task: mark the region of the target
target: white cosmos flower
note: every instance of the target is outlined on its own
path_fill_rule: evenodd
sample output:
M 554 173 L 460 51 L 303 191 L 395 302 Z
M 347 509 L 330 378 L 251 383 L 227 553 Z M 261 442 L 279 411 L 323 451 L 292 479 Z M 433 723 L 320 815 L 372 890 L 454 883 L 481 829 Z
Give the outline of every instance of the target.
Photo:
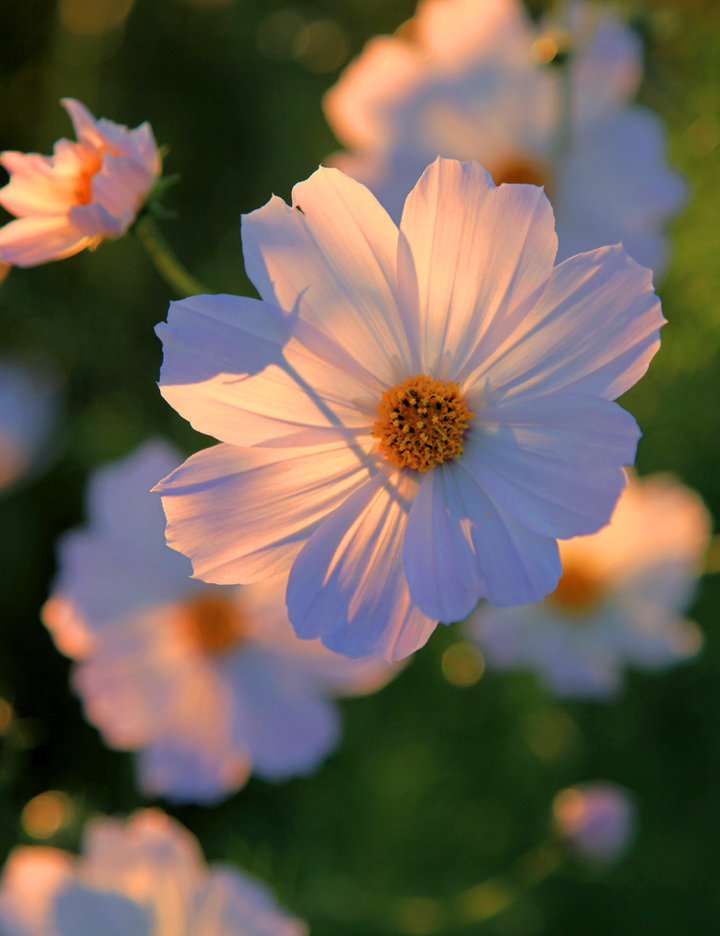
M 59 574 L 42 615 L 60 650 L 77 661 L 71 678 L 89 717 L 112 747 L 138 751 L 139 780 L 144 792 L 174 801 L 215 802 L 244 784 L 252 772 L 274 782 L 312 771 L 340 741 L 340 716 L 332 697 L 375 691 L 395 674 L 383 661 L 354 661 L 330 652 L 318 642 L 300 641 L 291 630 L 284 602 L 286 575 L 242 588 L 220 588 L 191 579 L 189 562 L 164 544 L 164 516 L 158 498 L 149 492 L 153 483 L 180 461 L 180 454 L 163 442 L 152 440 L 118 463 L 101 468 L 89 482 L 88 525 L 64 535 L 59 545 Z
M 658 117 L 644 107 L 631 103 L 642 76 L 641 44 L 616 11 L 604 5 L 581 2 L 569 3 L 566 37 L 548 17 L 536 25 L 530 19 L 521 0 L 421 0 L 415 16 L 393 36 L 375 37 L 328 93 L 323 104 L 332 129 L 350 152 L 334 156 L 331 163 L 369 186 L 394 218 L 399 219 L 406 194 L 435 155 L 476 160 L 490 170 L 496 181 L 544 184 L 556 210 L 560 258 L 621 240 L 632 257 L 659 273 L 668 252 L 662 224 L 684 204 L 687 189 L 680 176 L 667 167 L 665 131 Z M 571 56 L 566 66 L 545 63 L 567 41 Z
M 159 485 L 168 521 L 168 543 L 192 558 L 195 576 L 214 583 L 253 582 L 291 567 L 287 595 L 290 618 L 301 638 L 320 637 L 327 647 L 355 657 L 374 652 L 391 659 L 402 658 L 424 644 L 437 623 L 465 618 L 481 596 L 500 604 L 525 604 L 554 590 L 561 572 L 556 538 L 593 532 L 606 523 L 626 481 L 621 466 L 633 460 L 639 431 L 632 417 L 611 401 L 642 376 L 659 345 L 658 330 L 663 321 L 650 276 L 617 245 L 575 257 L 553 268 L 557 245 L 550 202 L 535 185 L 496 185 L 479 165 L 438 159 L 423 176 L 406 203 L 399 231 L 368 189 L 334 169 L 322 169 L 294 188 L 292 209 L 277 197 L 243 220 L 245 265 L 263 300 L 224 296 L 197 296 L 172 304 L 168 322 L 157 327 L 166 349 L 160 384 L 164 397 L 199 430 L 223 440 L 221 445 L 199 452 Z
M 206 865 L 197 840 L 178 822 L 156 809 L 139 810 L 124 821 L 104 818 L 91 821 L 85 828 L 83 852 L 80 857 L 56 848 L 40 846 L 19 846 L 11 851 L 0 881 L 0 932 L 5 936 L 307 936 L 307 926 L 279 909 L 267 886 L 228 864 Z
M 465 624 L 470 636 L 480 645 L 490 665 L 502 670 L 534 669 L 551 691 L 560 696 L 603 698 L 615 695 L 622 685 L 622 674 L 626 665 L 658 670 L 695 654 L 703 642 L 697 627 L 682 616 L 692 599 L 710 536 L 710 516 L 697 494 L 667 476 L 659 475 L 640 480 L 633 479 L 621 497 L 609 525 L 593 535 L 559 543 L 564 572 L 557 589 L 540 604 L 514 608 L 478 607 Z

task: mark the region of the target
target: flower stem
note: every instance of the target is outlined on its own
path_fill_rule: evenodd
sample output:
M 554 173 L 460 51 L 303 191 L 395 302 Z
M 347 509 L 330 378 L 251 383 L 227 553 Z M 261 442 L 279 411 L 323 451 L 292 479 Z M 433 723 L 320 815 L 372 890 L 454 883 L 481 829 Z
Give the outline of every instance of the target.
M 134 230 L 144 247 L 156 270 L 177 296 L 184 297 L 190 295 L 205 294 L 211 292 L 186 269 L 176 256 L 160 232 L 155 223 L 150 217 L 146 216 L 135 225 Z

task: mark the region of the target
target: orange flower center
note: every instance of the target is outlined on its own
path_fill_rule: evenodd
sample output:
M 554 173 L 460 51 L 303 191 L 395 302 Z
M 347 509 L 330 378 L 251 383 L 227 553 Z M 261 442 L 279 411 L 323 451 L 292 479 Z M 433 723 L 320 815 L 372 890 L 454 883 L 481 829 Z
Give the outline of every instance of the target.
M 247 628 L 237 604 L 221 594 L 205 593 L 193 597 L 186 602 L 183 608 L 182 628 L 189 641 L 198 651 L 211 656 L 221 655 L 237 647 L 246 636 Z
M 458 385 L 450 381 L 440 381 L 420 373 L 387 390 L 382 397 L 372 435 L 380 440 L 380 449 L 390 462 L 400 467 L 408 467 L 423 472 L 431 467 L 462 455 L 464 434 L 473 416 L 460 395 Z
M 599 576 L 586 563 L 565 563 L 564 570 L 557 587 L 554 592 L 549 595 L 547 599 L 560 609 L 569 613 L 577 614 L 586 613 L 594 608 L 599 602 L 602 595 L 602 582 Z
M 496 185 L 507 183 L 516 183 L 540 185 L 545 185 L 546 193 L 549 193 L 551 179 L 549 168 L 539 161 L 521 154 L 508 157 L 500 162 L 490 170 Z
M 75 201 L 77 205 L 88 204 L 92 201 L 92 180 L 94 176 L 100 169 L 102 162 L 102 157 L 105 151 L 98 151 L 88 154 L 82 171 L 78 173 L 75 183 Z

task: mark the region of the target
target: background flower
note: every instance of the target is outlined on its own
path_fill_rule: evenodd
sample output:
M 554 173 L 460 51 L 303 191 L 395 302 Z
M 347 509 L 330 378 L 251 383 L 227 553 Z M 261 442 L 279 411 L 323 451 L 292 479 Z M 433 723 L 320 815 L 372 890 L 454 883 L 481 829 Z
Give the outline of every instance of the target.
M 161 159 L 150 125 L 145 123 L 133 130 L 104 119 L 96 120 L 83 104 L 67 97 L 61 101 L 72 121 L 78 142 L 61 139 L 55 144 L 52 157 L 8 151 L 0 155 L 0 162 L 10 175 L 10 181 L 0 192 L 0 205 L 18 218 L 0 229 L 0 260 L 18 266 L 30 266 L 71 256 L 86 248 L 94 248 L 105 238 L 123 235 L 137 216 L 161 171 Z
M 121 462 L 105 467 L 91 480 L 88 495 L 89 527 L 66 534 L 59 546 L 60 572 L 42 615 L 61 651 L 78 660 L 72 679 L 90 718 L 111 746 L 138 751 L 139 780 L 144 791 L 178 801 L 215 802 L 244 784 L 252 771 L 275 782 L 311 771 L 339 743 L 340 718 L 331 696 L 374 691 L 390 679 L 394 671 L 379 661 L 363 663 L 337 656 L 316 643 L 301 642 L 291 630 L 283 600 L 285 579 L 234 589 L 209 586 L 189 578 L 189 562 L 164 545 L 162 506 L 148 488 L 178 461 L 179 454 L 163 442 L 149 442 Z
M 635 807 L 627 791 L 615 784 L 600 781 L 579 784 L 562 790 L 555 797 L 553 803 L 554 828 L 557 834 L 566 841 L 572 850 L 581 857 L 604 862 L 614 861 L 626 850 L 635 831 Z
M 4 936 L 97 936 L 101 933 L 116 936 L 244 936 L 305 936 L 307 926 L 278 909 L 269 890 L 260 882 L 228 865 L 216 864 L 206 866 L 197 840 L 179 823 L 158 810 L 138 810 L 126 820 L 96 819 L 86 825 L 82 857 L 51 847 L 18 846 L 11 852 L 0 882 L 0 922 Z
M 642 76 L 640 41 L 612 8 L 580 1 L 569 4 L 567 23 L 558 23 L 548 15 L 536 26 L 519 0 L 420 0 L 416 14 L 395 36 L 374 38 L 325 97 L 325 112 L 334 131 L 352 152 L 333 156 L 332 163 L 368 185 L 395 218 L 399 218 L 404 198 L 424 168 L 437 155 L 476 160 L 489 169 L 496 181 L 544 184 L 556 210 L 560 259 L 619 240 L 637 261 L 659 273 L 668 255 L 662 225 L 684 203 L 686 188 L 680 176 L 667 167 L 665 132 L 659 119 L 646 108 L 630 103 Z M 567 65 L 546 64 L 564 54 L 570 55 Z
M 632 417 L 611 401 L 641 378 L 658 347 L 662 317 L 649 272 L 636 265 L 619 246 L 576 256 L 553 268 L 557 244 L 550 204 L 539 187 L 522 185 L 496 187 L 488 173 L 475 163 L 436 159 L 407 198 L 399 231 L 368 189 L 334 169 L 322 169 L 293 189 L 293 211 L 277 197 L 243 220 L 245 266 L 264 301 L 222 296 L 200 296 L 172 304 L 168 322 L 157 327 L 165 349 L 160 384 L 163 396 L 197 428 L 225 443 L 198 453 L 158 486 L 168 519 L 168 543 L 192 557 L 195 575 L 216 583 L 250 582 L 291 567 L 287 597 L 290 618 L 300 637 L 321 637 L 327 647 L 352 656 L 374 653 L 398 660 L 425 644 L 436 623 L 462 619 L 482 596 L 501 605 L 524 604 L 553 590 L 561 574 L 555 538 L 593 532 L 607 522 L 626 479 L 620 466 L 633 461 L 639 431 Z M 249 368 L 255 354 L 267 367 Z
M 564 572 L 557 589 L 540 604 L 508 609 L 480 606 L 465 623 L 468 634 L 479 643 L 489 664 L 503 670 L 528 668 L 537 671 L 548 688 L 558 695 L 603 698 L 615 695 L 622 685 L 622 672 L 626 665 L 658 670 L 695 654 L 703 642 L 697 626 L 681 617 L 693 597 L 709 542 L 711 519 L 699 496 L 670 477 L 660 475 L 640 480 L 633 479 L 620 499 L 609 525 L 593 535 L 559 542 Z

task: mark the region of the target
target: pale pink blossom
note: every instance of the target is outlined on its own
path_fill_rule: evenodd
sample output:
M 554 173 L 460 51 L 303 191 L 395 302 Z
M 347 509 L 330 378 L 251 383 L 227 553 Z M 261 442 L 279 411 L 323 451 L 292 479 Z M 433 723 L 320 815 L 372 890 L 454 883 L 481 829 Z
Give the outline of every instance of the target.
M 17 218 L 0 229 L 0 260 L 15 266 L 31 266 L 71 256 L 86 248 L 94 249 L 104 238 L 117 237 L 125 233 L 138 215 L 161 172 L 161 158 L 150 125 L 145 123 L 133 130 L 105 119 L 96 120 L 83 104 L 73 99 L 62 99 L 62 103 L 72 120 L 77 142 L 62 138 L 55 144 L 52 157 L 8 151 L 0 155 L 0 163 L 10 175 L 10 181 L 0 192 L 0 205 Z
M 503 670 L 528 669 L 536 671 L 546 686 L 556 695 L 603 698 L 615 695 L 621 687 L 626 665 L 655 671 L 694 655 L 703 643 L 697 626 L 683 617 L 692 600 L 709 543 L 711 520 L 699 496 L 668 476 L 660 475 L 638 480 L 633 477 L 619 501 L 609 525 L 593 535 L 559 542 L 564 574 L 557 589 L 540 604 L 514 608 L 478 607 L 465 624 L 468 633 L 480 646 L 489 665 Z
M 89 717 L 112 747 L 138 751 L 139 782 L 144 792 L 176 801 L 216 802 L 244 784 L 252 772 L 274 782 L 312 771 L 340 741 L 340 717 L 333 697 L 375 691 L 396 673 L 381 661 L 353 661 L 330 652 L 318 642 L 300 641 L 292 631 L 284 604 L 285 576 L 238 589 L 210 586 L 190 578 L 190 563 L 165 545 L 163 511 L 149 487 L 180 460 L 179 453 L 160 441 L 149 442 L 122 461 L 102 468 L 89 482 L 87 527 L 66 533 L 59 545 L 59 574 L 42 615 L 60 650 L 77 660 L 71 679 Z
M 18 846 L 11 851 L 0 881 L 0 932 L 6 936 L 154 936 L 307 936 L 307 925 L 279 909 L 269 889 L 261 882 L 228 864 L 206 864 L 197 840 L 180 823 L 156 809 L 139 810 L 126 820 L 100 818 L 87 823 L 81 856 L 55 848 L 40 846 Z
M 168 519 L 168 543 L 192 558 L 195 576 L 214 583 L 253 582 L 291 567 L 286 602 L 297 633 L 353 657 L 373 653 L 399 659 L 423 645 L 438 622 L 463 619 L 482 596 L 506 606 L 537 600 L 555 588 L 561 572 L 556 539 L 591 532 L 606 524 L 626 480 L 621 466 L 633 460 L 639 431 L 633 418 L 612 401 L 641 377 L 658 347 L 662 315 L 650 278 L 620 247 L 603 248 L 553 266 L 557 245 L 550 202 L 536 185 L 496 185 L 480 165 L 439 159 L 429 167 L 407 200 L 399 230 L 368 189 L 336 170 L 323 168 L 293 190 L 293 208 L 276 198 L 243 220 L 245 266 L 263 300 L 203 295 L 172 304 L 167 325 L 158 326 L 165 353 L 160 385 L 164 397 L 199 430 L 223 442 L 198 453 L 158 486 Z
M 585 782 L 562 790 L 555 797 L 553 803 L 554 830 L 578 856 L 602 862 L 611 862 L 619 858 L 629 845 L 635 830 L 636 810 L 630 794 L 620 786 L 604 781 Z
M 325 112 L 332 128 L 349 152 L 334 156 L 330 162 L 369 186 L 395 219 L 399 219 L 405 197 L 427 164 L 437 155 L 480 161 L 498 181 L 544 184 L 556 210 L 560 259 L 619 240 L 637 261 L 659 272 L 668 254 L 663 224 L 686 200 L 686 187 L 681 177 L 667 166 L 665 130 L 657 116 L 632 100 L 643 74 L 639 39 L 611 7 L 580 1 L 569 3 L 567 21 L 561 25 L 547 15 L 538 25 L 531 21 L 521 0 L 420 0 L 415 16 L 393 36 L 374 37 L 325 97 Z M 567 47 L 570 57 L 566 66 L 544 64 Z

